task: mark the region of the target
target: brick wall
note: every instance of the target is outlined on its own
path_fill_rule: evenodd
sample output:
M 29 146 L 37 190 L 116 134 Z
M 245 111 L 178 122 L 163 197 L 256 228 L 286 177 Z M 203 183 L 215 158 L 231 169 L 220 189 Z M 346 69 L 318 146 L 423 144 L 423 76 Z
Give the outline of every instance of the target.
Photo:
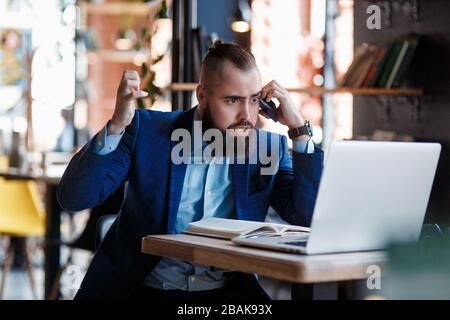
M 89 79 L 95 94 L 89 105 L 88 119 L 89 127 L 92 132 L 98 132 L 108 120 L 112 116 L 115 104 L 116 93 L 120 80 L 122 74 L 125 69 L 131 69 L 139 71 L 140 67 L 136 66 L 132 61 L 128 62 L 118 62 L 103 58 L 99 55 L 95 56 L 90 56 L 89 63 Z M 131 21 L 132 28 L 138 36 L 141 29 L 146 26 L 149 27 L 151 23 L 149 18 L 136 16 L 132 17 L 123 15 L 109 15 L 97 13 L 90 13 L 87 19 L 88 26 L 94 30 L 96 42 L 99 50 L 105 49 L 114 50 L 114 40 L 116 34 L 125 21 Z

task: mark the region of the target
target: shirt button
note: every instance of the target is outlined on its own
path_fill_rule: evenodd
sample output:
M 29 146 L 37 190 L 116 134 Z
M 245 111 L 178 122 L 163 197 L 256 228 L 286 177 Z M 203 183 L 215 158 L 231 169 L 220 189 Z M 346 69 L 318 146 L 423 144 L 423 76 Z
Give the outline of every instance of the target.
M 208 191 L 207 195 L 208 194 L 210 196 L 214 193 L 212 191 Z
M 194 282 L 195 280 L 195 276 L 191 276 L 190 279 L 191 277 L 191 282 Z

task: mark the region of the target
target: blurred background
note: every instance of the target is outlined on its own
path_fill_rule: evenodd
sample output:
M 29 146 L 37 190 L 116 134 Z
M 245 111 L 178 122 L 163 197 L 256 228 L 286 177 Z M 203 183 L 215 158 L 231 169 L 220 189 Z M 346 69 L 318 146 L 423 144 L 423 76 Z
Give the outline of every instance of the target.
M 164 111 L 186 110 L 196 105 L 195 85 L 198 80 L 201 61 L 215 38 L 239 43 L 253 52 L 265 84 L 274 78 L 289 90 L 304 115 L 314 126 L 314 141 L 326 151 L 333 141 L 349 139 L 401 141 L 435 141 L 443 144 L 443 151 L 425 222 L 439 225 L 446 234 L 450 207 L 449 170 L 449 131 L 447 125 L 450 115 L 448 101 L 450 30 L 445 14 L 450 8 L 448 1 L 395 0 L 391 1 L 317 0 L 156 0 L 150 1 L 0 0 L 0 262 L 1 268 L 0 299 L 72 299 L 97 246 L 120 207 L 124 193 L 123 187 L 103 205 L 76 214 L 62 211 L 56 200 L 56 187 L 71 156 L 91 139 L 113 115 L 116 92 L 123 70 L 132 68 L 141 74 L 142 88 L 150 93 L 149 97 L 138 101 L 138 107 Z M 374 3 L 380 8 L 380 29 L 369 29 L 367 8 Z M 288 128 L 261 117 L 258 126 L 285 135 Z

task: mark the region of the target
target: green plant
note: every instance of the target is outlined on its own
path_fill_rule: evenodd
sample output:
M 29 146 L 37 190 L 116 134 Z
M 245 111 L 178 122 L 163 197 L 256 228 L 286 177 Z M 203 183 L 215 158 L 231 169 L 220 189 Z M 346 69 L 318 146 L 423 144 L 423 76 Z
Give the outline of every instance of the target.
M 156 85 L 155 84 L 155 80 L 156 74 L 153 70 L 149 69 L 146 63 L 144 63 L 141 68 L 141 72 L 142 78 L 146 80 L 145 85 L 143 88 L 143 90 L 148 92 L 148 99 L 150 99 L 150 106 L 152 106 L 155 102 L 157 98 L 157 97 L 162 95 L 162 91 L 161 88 Z M 137 100 L 138 108 L 145 108 L 145 104 L 144 99 L 140 98 Z M 158 58 L 154 60 L 153 59 L 152 66 L 157 59 L 161 60 L 163 56 L 161 56 L 161 59 Z
M 143 83 L 142 90 L 147 91 L 149 96 L 145 99 L 149 99 L 150 103 L 150 108 L 154 104 L 158 97 L 162 96 L 162 89 L 155 84 L 156 73 L 151 68 L 155 65 L 159 63 L 165 57 L 165 53 L 160 55 L 155 58 L 149 58 L 149 62 L 142 64 L 141 69 L 141 83 Z M 156 28 L 152 33 L 146 28 L 141 29 L 141 37 L 143 44 L 139 43 L 137 49 L 146 48 L 151 54 L 152 42 L 152 36 L 157 32 Z M 160 10 L 155 14 L 154 19 L 163 19 L 168 17 L 167 10 L 167 4 L 165 0 L 161 2 Z M 137 102 L 138 108 L 146 108 L 145 102 L 143 98 L 139 98 Z

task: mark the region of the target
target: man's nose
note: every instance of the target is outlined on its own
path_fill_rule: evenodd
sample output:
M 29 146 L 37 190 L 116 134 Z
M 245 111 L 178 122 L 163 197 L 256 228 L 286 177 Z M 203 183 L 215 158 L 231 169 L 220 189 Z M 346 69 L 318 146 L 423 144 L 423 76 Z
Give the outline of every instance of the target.
M 241 109 L 240 107 L 240 111 L 239 118 L 242 119 L 249 119 L 251 118 L 250 109 L 250 101 L 246 100 L 242 103 Z

